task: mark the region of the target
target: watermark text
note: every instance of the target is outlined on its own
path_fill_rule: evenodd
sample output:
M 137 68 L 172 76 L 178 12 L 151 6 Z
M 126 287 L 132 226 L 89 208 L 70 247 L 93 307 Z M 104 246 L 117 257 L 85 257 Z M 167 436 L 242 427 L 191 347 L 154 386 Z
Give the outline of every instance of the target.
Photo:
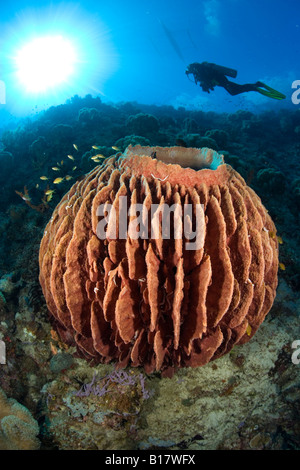
M 205 221 L 204 208 L 203 204 L 184 204 L 176 203 L 169 205 L 164 203 L 158 204 L 151 204 L 150 210 L 143 204 L 138 203 L 130 205 L 127 211 L 127 196 L 120 196 L 118 199 L 118 207 L 117 211 L 113 204 L 105 203 L 98 206 L 96 215 L 103 218 L 98 222 L 96 232 L 99 239 L 103 240 L 125 239 L 129 237 L 134 240 L 151 238 L 153 240 L 163 239 L 168 240 L 172 239 L 176 240 L 185 239 L 185 250 L 198 250 L 203 248 L 205 235 Z
M 2 340 L 0 340 L 0 366 L 2 363 L 2 365 L 6 364 L 6 346 L 4 341 Z
M 298 105 L 300 102 L 300 80 L 296 80 L 292 82 L 292 88 L 295 89 L 297 90 L 293 92 L 291 98 L 293 104 Z
M 291 346 L 292 346 L 292 349 L 296 349 L 295 350 L 292 355 L 291 359 L 293 364 L 298 365 L 300 362 L 300 340 L 294 340 Z

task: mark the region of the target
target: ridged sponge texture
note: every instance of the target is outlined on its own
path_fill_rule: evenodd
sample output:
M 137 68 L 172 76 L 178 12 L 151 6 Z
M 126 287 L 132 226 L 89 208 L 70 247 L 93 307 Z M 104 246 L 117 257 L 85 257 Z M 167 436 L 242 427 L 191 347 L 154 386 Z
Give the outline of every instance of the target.
M 54 324 L 64 341 L 76 345 L 81 355 L 96 362 L 117 361 L 119 368 L 128 365 L 143 366 L 148 374 L 156 369 L 170 375 L 178 367 L 201 366 L 229 352 L 234 345 L 247 342 L 255 333 L 273 304 L 277 287 L 278 249 L 275 226 L 260 199 L 233 168 L 222 163 L 215 170 L 184 168 L 176 162 L 166 164 L 160 156 L 158 147 L 151 155 L 149 149 L 135 153 L 134 148 L 123 156 L 111 157 L 74 185 L 57 206 L 45 230 L 40 249 L 40 282 Z M 167 237 L 163 224 L 165 207 L 170 208 L 170 229 Z M 105 237 L 100 237 L 98 228 L 105 219 L 107 223 Z M 110 217 L 104 218 L 108 212 L 99 212 L 99 207 L 111 207 Z M 195 248 L 190 250 L 193 232 L 196 242 Z M 140 207 L 140 217 L 130 209 Z M 180 148 L 180 155 L 190 150 Z M 138 226 L 139 236 L 134 235 Z M 124 223 L 128 230 L 124 232 Z

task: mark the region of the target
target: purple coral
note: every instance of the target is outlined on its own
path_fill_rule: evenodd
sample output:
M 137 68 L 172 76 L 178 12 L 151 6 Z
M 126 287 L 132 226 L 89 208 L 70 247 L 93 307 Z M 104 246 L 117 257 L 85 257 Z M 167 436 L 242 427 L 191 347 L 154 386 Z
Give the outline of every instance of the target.
M 146 399 L 150 398 L 150 392 L 146 389 L 145 384 L 145 377 L 140 373 L 139 375 L 140 383 L 143 395 L 143 398 Z
M 100 397 L 104 395 L 108 392 L 108 387 L 110 383 L 115 383 L 123 387 L 130 386 L 134 386 L 140 383 L 143 398 L 147 400 L 150 396 L 149 392 L 145 386 L 145 378 L 141 372 L 138 376 L 134 375 L 130 375 L 124 370 L 116 370 L 111 373 L 97 380 L 96 377 L 96 371 L 94 374 L 92 379 L 90 383 L 84 384 L 79 391 L 75 393 L 75 396 L 84 397 L 92 395 Z M 104 381 L 104 384 L 97 383 L 101 380 Z

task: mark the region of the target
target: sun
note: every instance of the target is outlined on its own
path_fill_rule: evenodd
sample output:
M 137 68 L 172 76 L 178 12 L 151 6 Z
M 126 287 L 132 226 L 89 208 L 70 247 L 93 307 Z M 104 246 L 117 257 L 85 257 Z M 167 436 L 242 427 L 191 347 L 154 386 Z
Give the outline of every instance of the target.
M 17 77 L 20 83 L 27 92 L 37 93 L 44 92 L 59 85 L 67 82 L 74 72 L 77 59 L 75 49 L 70 40 L 59 35 L 53 36 L 36 37 L 22 47 L 18 52 L 15 58 L 16 70 Z
M 41 2 L 42 6 L 34 8 L 29 7 L 24 9 L 1 33 L 0 76 L 0 85 L 5 86 L 6 106 L 14 113 L 21 115 L 25 113 L 36 113 L 51 106 L 60 105 L 76 95 L 83 97 L 89 94 L 103 96 L 107 96 L 107 83 L 119 67 L 119 55 L 115 48 L 110 29 L 101 19 L 92 12 L 88 11 L 78 2 L 61 2 L 54 5 L 55 2 Z M 0 107 L 1 105 L 1 91 L 0 87 Z

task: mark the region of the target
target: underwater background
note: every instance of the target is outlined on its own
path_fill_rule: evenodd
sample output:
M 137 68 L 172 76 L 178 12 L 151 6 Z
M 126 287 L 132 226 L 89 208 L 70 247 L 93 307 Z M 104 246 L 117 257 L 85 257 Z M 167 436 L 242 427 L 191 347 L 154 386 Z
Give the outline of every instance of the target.
M 127 1 L 109 2 L 30 2 L 16 1 L 1 7 L 0 68 L 0 449 L 200 450 L 205 449 L 300 449 L 300 365 L 297 350 L 300 346 L 300 250 L 299 245 L 300 173 L 300 6 L 297 0 L 283 0 Z M 74 183 L 98 164 L 97 155 L 108 157 L 130 145 L 209 147 L 224 155 L 225 162 L 237 170 L 260 197 L 276 225 L 279 245 L 279 282 L 274 305 L 256 334 L 246 345 L 236 347 L 227 355 L 202 367 L 181 369 L 171 378 L 164 378 L 158 373 L 147 375 L 138 367 L 116 372 L 113 364 L 89 365 L 62 342 L 49 323 L 47 308 L 39 282 L 38 254 L 43 232 L 57 204 Z M 74 45 L 75 57 L 69 76 L 48 84 L 46 72 L 44 87 L 36 78 L 51 62 L 28 61 L 21 68 L 18 52 L 35 37 L 64 36 Z M 220 86 L 207 94 L 184 73 L 190 63 L 211 62 L 237 70 L 236 83 L 254 83 L 260 81 L 285 95 L 285 99 L 279 100 L 254 92 L 231 96 Z

